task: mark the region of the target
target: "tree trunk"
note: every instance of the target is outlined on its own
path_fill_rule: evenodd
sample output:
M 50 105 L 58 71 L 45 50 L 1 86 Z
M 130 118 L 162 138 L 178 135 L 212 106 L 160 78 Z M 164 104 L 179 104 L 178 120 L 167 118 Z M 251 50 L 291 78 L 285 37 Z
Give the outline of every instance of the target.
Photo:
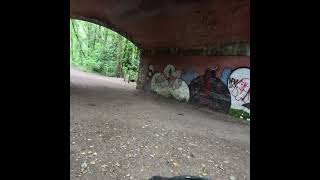
M 108 43 L 108 30 L 106 28 L 105 39 L 105 43 Z
M 135 59 L 136 57 L 137 51 L 137 47 L 134 47 L 133 50 L 132 55 L 132 59 Z
M 86 57 L 82 49 L 81 42 L 80 43 L 79 38 L 76 30 L 75 25 L 73 21 L 70 22 L 72 22 L 72 26 L 75 34 L 80 48 L 80 52 L 82 53 L 84 57 Z M 81 64 L 82 66 L 83 62 L 82 57 L 80 56 Z
M 94 42 L 93 42 L 93 50 L 95 49 L 95 42 L 96 42 L 97 28 L 95 29 Z M 99 33 L 100 30 L 100 25 L 98 29 L 98 33 Z M 98 34 L 99 35 L 99 34 Z M 99 37 L 99 36 L 98 36 Z
M 123 51 L 122 53 L 123 49 L 123 41 L 121 36 L 119 34 L 118 36 L 117 51 L 117 67 L 116 74 L 118 78 L 122 77 L 123 73 L 122 72 L 122 65 L 123 67 L 122 57 Z
M 72 33 L 70 33 L 70 42 L 71 40 L 70 51 L 71 60 L 73 63 L 73 57 L 74 59 L 73 54 L 73 40 Z

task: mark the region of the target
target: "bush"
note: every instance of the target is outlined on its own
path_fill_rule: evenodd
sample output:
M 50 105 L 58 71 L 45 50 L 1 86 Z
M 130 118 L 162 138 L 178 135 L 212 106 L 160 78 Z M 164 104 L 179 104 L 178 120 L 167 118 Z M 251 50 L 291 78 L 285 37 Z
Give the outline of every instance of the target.
M 234 117 L 239 118 L 250 121 L 250 115 L 249 113 L 242 110 L 234 109 L 231 108 L 229 112 L 230 115 Z

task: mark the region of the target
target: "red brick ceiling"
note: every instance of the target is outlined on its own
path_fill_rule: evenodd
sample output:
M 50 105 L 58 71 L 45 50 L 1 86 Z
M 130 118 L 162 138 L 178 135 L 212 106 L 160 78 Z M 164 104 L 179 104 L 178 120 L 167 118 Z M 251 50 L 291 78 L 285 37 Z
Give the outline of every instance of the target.
M 250 41 L 250 4 L 249 0 L 70 0 L 70 15 L 72 18 L 83 19 L 89 21 L 98 23 L 116 31 L 125 36 L 141 47 L 146 48 L 172 47 L 175 48 L 194 48 L 205 47 L 211 44 L 215 44 L 239 41 Z

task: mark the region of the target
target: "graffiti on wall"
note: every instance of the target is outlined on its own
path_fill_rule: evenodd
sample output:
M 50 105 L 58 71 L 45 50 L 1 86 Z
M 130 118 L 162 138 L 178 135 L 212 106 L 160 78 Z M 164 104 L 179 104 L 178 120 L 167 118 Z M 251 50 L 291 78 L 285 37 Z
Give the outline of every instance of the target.
M 213 68 L 215 69 L 207 69 L 204 74 L 204 75 L 199 76 L 193 80 L 191 82 L 189 86 L 190 92 L 190 102 L 193 103 L 206 106 L 213 110 L 226 113 L 230 110 L 231 101 L 230 94 L 227 85 L 225 85 L 218 77 L 217 79 L 216 72 L 217 68 Z
M 220 79 L 226 86 L 230 75 L 232 71 L 232 69 L 230 68 L 226 68 L 222 71 Z
M 189 85 L 193 79 L 194 79 L 198 76 L 197 73 L 192 70 L 188 69 L 189 70 L 185 70 L 181 73 L 181 77 L 179 77 L 183 80 Z
M 152 80 L 148 80 L 149 87 L 151 91 L 166 97 L 172 97 L 178 100 L 188 102 L 202 106 L 205 106 L 212 110 L 220 112 L 228 113 L 230 109 L 236 109 L 245 111 L 250 113 L 250 68 L 238 68 L 233 70 L 228 67 L 224 68 L 219 79 L 217 76 L 218 66 L 214 66 L 205 70 L 203 75 L 198 76 L 196 72 L 190 69 L 179 71 L 172 65 L 167 65 L 162 72 L 157 72 L 151 64 L 148 69 L 148 76 Z
M 163 96 L 168 97 L 172 97 L 178 100 L 183 101 L 188 101 L 189 99 L 189 88 L 186 82 L 180 78 L 181 71 L 176 71 L 174 66 L 172 65 L 167 65 L 164 70 L 163 73 L 156 73 L 152 76 L 151 83 L 151 90 L 156 93 Z
M 231 108 L 244 110 L 245 111 L 250 113 L 250 69 L 248 68 L 238 68 L 231 73 L 228 80 L 228 86 L 231 96 Z

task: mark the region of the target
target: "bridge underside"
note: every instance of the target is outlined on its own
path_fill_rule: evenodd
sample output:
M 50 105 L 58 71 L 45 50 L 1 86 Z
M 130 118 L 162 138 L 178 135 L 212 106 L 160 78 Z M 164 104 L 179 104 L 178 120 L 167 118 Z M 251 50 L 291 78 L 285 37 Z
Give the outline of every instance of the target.
M 138 83 L 137 88 L 157 93 L 161 95 L 206 106 L 213 110 L 227 112 L 232 108 L 250 112 L 250 0 L 163 0 L 159 1 L 151 0 L 70 0 L 70 14 L 71 18 L 86 20 L 110 28 L 126 37 L 134 43 L 142 50 Z

